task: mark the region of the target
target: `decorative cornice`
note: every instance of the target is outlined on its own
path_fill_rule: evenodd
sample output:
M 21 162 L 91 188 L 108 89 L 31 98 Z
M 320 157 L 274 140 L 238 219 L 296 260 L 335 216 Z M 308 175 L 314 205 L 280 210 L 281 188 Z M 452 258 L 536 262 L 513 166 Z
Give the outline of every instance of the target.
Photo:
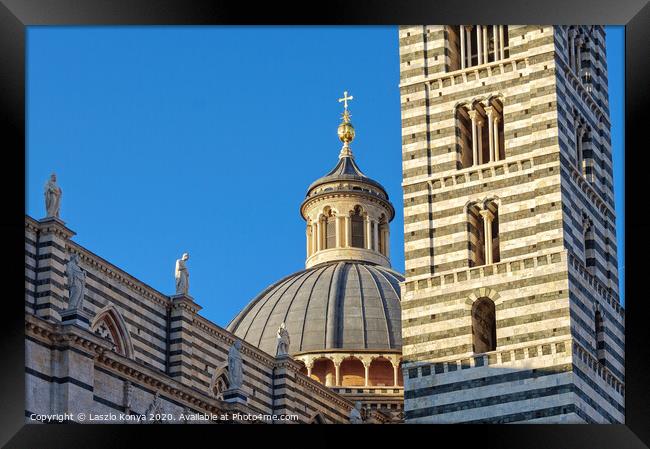
M 71 241 L 66 241 L 66 248 L 68 252 L 78 254 L 81 260 L 88 266 L 92 267 L 98 272 L 110 277 L 139 295 L 165 308 L 171 308 L 171 300 L 168 296 L 161 293 L 137 279 L 76 243 Z
M 73 327 L 48 322 L 28 313 L 26 317 L 26 332 L 42 340 L 44 339 L 55 345 L 68 343 L 72 343 L 85 349 L 94 356 L 95 363 L 109 370 L 119 374 L 135 384 L 147 386 L 154 390 L 162 392 L 171 398 L 188 406 L 193 406 L 209 413 L 218 413 L 226 411 L 239 411 L 246 412 L 246 409 L 236 404 L 228 404 L 211 397 L 204 393 L 184 385 L 177 381 L 169 378 L 164 373 L 160 373 L 143 366 L 112 351 L 109 343 L 104 343 L 102 339 L 86 331 Z
M 389 200 L 382 198 L 377 195 L 370 192 L 342 190 L 333 190 L 314 195 L 314 196 L 306 198 L 301 205 L 300 212 L 303 218 L 305 218 L 305 210 L 308 209 L 321 202 L 334 199 L 349 198 L 361 198 L 365 201 L 377 204 L 389 211 L 390 215 L 388 222 L 392 221 L 395 215 L 395 211 L 394 207 Z
M 193 322 L 196 327 L 201 329 L 223 342 L 228 346 L 231 346 L 236 340 L 240 340 L 242 343 L 241 353 L 246 355 L 272 369 L 276 364 L 276 359 L 273 357 L 243 340 L 235 338 L 232 334 L 203 317 L 196 315 Z

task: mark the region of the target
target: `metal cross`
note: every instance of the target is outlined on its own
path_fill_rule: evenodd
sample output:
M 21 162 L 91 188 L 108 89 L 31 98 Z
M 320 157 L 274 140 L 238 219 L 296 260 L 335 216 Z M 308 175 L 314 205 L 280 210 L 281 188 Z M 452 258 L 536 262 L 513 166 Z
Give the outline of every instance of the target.
M 343 98 L 339 98 L 338 101 L 339 102 L 343 102 L 344 104 L 344 108 L 347 112 L 348 107 L 348 103 L 347 105 L 348 100 L 353 100 L 353 96 L 348 96 L 348 92 L 344 90 L 344 94 Z

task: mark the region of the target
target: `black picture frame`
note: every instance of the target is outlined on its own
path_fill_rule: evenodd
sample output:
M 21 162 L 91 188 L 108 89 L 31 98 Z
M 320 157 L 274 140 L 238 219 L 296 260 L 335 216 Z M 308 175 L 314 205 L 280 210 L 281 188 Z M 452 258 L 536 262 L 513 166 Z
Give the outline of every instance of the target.
M 224 438 L 234 438 L 237 445 L 251 437 L 264 438 L 267 445 L 329 447 L 336 443 L 349 448 L 349 439 L 356 436 L 363 437 L 364 444 L 398 444 L 410 447 L 439 444 L 446 440 L 454 444 L 507 448 L 619 448 L 646 447 L 650 442 L 650 396 L 648 315 L 642 270 L 647 266 L 644 234 L 650 230 L 650 220 L 645 200 L 648 145 L 643 132 L 648 126 L 648 55 L 650 4 L 643 0 L 608 1 L 600 0 L 518 2 L 501 0 L 474 3 L 451 0 L 425 1 L 360 0 L 350 1 L 330 0 L 319 3 L 279 2 L 254 3 L 226 1 L 116 0 L 0 0 L 0 123 L 4 174 L 0 178 L 3 203 L 0 214 L 3 247 L 2 316 L 0 347 L 2 357 L 0 391 L 0 443 L 10 447 L 129 447 L 140 443 L 150 447 L 154 438 L 183 439 L 186 445 L 226 445 Z M 482 23 L 605 24 L 626 26 L 625 142 L 631 156 L 626 158 L 626 202 L 631 206 L 626 217 L 626 253 L 626 425 L 605 425 L 433 426 L 256 426 L 252 432 L 248 426 L 213 426 L 45 425 L 25 425 L 24 300 L 24 267 L 18 261 L 24 258 L 25 173 L 25 69 L 26 27 L 52 25 L 109 25 L 366 24 Z

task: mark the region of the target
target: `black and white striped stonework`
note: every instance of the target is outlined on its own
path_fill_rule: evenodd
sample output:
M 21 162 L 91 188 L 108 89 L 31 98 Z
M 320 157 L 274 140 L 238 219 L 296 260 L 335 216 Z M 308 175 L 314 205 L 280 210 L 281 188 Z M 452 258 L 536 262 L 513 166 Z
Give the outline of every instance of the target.
M 141 414 L 157 403 L 162 411 L 178 417 L 182 413 L 221 413 L 232 409 L 215 394 L 215 381 L 227 364 L 228 350 L 238 337 L 199 315 L 200 307 L 190 298 L 170 297 L 154 289 L 71 240 L 74 233 L 60 221 L 49 219 L 38 221 L 26 216 L 25 247 L 26 372 L 26 416 L 62 412 Z M 296 414 L 301 422 L 347 422 L 352 403 L 318 382 L 300 373 L 301 365 L 291 359 L 280 359 L 244 342 L 242 348 L 244 378 L 241 390 L 246 397 L 246 406 L 236 405 L 241 413 Z M 60 312 L 66 309 L 68 300 L 66 265 L 71 253 L 79 254 L 81 267 L 86 273 L 86 289 L 83 307 L 93 320 L 88 329 L 61 325 Z M 128 350 L 124 350 L 93 331 L 96 321 L 107 314 L 111 317 L 116 338 Z M 106 348 L 104 354 L 95 348 Z
M 557 26 L 504 26 L 507 41 L 506 58 L 494 58 L 491 25 L 483 36 L 488 36 L 488 62 L 458 70 L 458 30 L 445 26 L 404 26 L 399 29 L 405 248 L 405 281 L 402 288 L 402 334 L 405 380 L 405 421 L 416 422 L 624 422 L 624 312 L 619 304 L 616 238 L 604 28 L 599 26 L 555 27 Z M 459 108 L 481 112 L 496 102 L 503 108 L 502 153 L 492 161 L 472 161 L 472 133 L 486 130 L 487 116 L 478 119 L 476 130 Z M 484 354 L 475 354 L 473 303 L 487 297 L 495 307 L 496 349 Z M 494 263 L 484 264 L 484 224 L 474 204 L 490 204 L 498 225 Z

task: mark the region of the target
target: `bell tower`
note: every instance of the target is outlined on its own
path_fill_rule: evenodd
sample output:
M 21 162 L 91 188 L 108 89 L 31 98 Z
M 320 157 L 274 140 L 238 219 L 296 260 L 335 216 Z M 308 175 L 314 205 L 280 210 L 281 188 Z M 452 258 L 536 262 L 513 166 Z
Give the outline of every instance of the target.
M 624 419 L 624 312 L 618 300 L 617 256 L 604 27 L 594 26 L 427 25 L 399 27 L 406 280 L 402 288 L 402 323 L 406 422 L 454 423 L 511 422 L 578 423 L 622 423 Z

